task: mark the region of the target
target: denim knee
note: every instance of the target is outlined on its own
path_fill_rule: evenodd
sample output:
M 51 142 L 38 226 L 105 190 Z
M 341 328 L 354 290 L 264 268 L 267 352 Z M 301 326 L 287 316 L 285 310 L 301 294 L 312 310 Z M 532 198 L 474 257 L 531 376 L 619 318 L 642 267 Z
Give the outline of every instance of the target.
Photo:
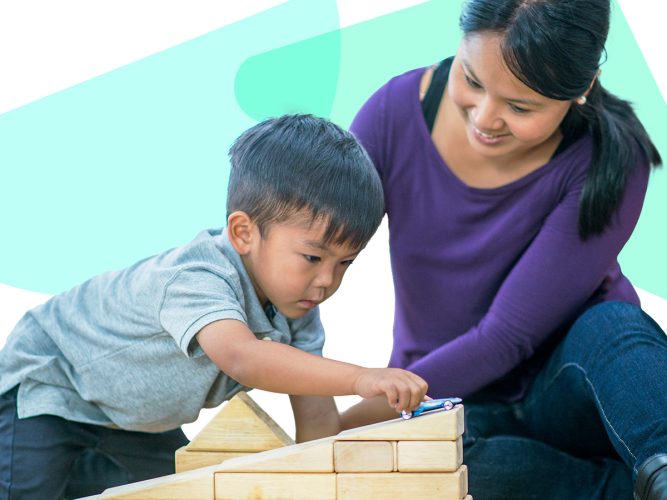
M 667 338 L 657 323 L 637 305 L 625 302 L 603 302 L 588 309 L 578 318 L 572 326 L 567 338 L 580 345 L 591 345 L 591 341 L 598 346 L 611 346 L 622 337 L 650 336 L 661 342 L 667 342 Z

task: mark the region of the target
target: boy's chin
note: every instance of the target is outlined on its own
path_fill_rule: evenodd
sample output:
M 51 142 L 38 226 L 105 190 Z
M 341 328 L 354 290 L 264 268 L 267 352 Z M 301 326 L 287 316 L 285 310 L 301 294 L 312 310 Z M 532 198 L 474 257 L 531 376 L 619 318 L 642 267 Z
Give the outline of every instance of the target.
M 280 307 L 275 308 L 284 316 L 289 319 L 297 319 L 301 318 L 311 311 L 313 309 L 300 308 L 297 306 L 293 306 L 288 308 Z

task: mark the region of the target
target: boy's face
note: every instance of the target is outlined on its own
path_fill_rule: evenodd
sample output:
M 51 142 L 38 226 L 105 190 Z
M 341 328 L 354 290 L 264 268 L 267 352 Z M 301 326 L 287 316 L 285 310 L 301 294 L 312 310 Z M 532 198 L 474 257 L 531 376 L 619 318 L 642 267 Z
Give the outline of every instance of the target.
M 333 294 L 338 288 L 347 269 L 362 248 L 352 248 L 350 245 L 322 244 L 322 237 L 326 228 L 325 222 L 318 220 L 308 227 L 308 223 L 298 220 L 271 224 L 263 238 L 254 224 L 250 226 L 251 237 L 242 258 L 260 301 L 264 305 L 268 300 L 286 317 L 294 319 L 301 317 Z

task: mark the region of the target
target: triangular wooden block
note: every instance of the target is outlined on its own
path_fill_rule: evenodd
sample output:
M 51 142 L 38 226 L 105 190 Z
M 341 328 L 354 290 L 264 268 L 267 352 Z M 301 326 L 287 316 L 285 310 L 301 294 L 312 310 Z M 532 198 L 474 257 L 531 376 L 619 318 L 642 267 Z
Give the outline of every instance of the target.
M 400 418 L 343 431 L 336 436 L 337 440 L 362 440 L 414 441 L 445 440 L 454 441 L 464 433 L 464 409 L 462 405 L 458 405 L 451 410 L 439 410 L 430 412 L 408 420 L 404 420 Z
M 294 442 L 277 423 L 244 392 L 240 392 L 226 404 L 207 426 L 203 428 L 186 448 L 192 451 L 225 451 L 256 452 L 269 450 L 294 444 Z

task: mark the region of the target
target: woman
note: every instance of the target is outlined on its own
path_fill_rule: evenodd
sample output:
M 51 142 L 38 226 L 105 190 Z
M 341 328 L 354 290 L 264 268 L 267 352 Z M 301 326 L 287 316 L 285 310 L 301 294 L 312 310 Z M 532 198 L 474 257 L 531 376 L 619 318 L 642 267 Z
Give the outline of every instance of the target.
M 634 229 L 641 210 L 651 165 L 660 165 L 661 158 L 629 104 L 606 91 L 600 81 L 599 63 L 609 28 L 609 0 L 469 0 L 459 20 L 464 36 L 456 55 L 433 68 L 410 71 L 391 80 L 367 101 L 351 127 L 373 158 L 384 183 L 396 301 L 393 353 L 389 365 L 410 369 L 428 380 L 432 397 L 464 396 L 466 405 L 465 463 L 469 466 L 470 491 L 476 500 L 490 498 L 630 498 L 634 489 L 638 499 L 667 498 L 667 337 L 641 309 L 636 293 L 618 265 L 616 257 Z M 371 400 L 350 409 L 343 418 L 348 427 L 392 417 Z

